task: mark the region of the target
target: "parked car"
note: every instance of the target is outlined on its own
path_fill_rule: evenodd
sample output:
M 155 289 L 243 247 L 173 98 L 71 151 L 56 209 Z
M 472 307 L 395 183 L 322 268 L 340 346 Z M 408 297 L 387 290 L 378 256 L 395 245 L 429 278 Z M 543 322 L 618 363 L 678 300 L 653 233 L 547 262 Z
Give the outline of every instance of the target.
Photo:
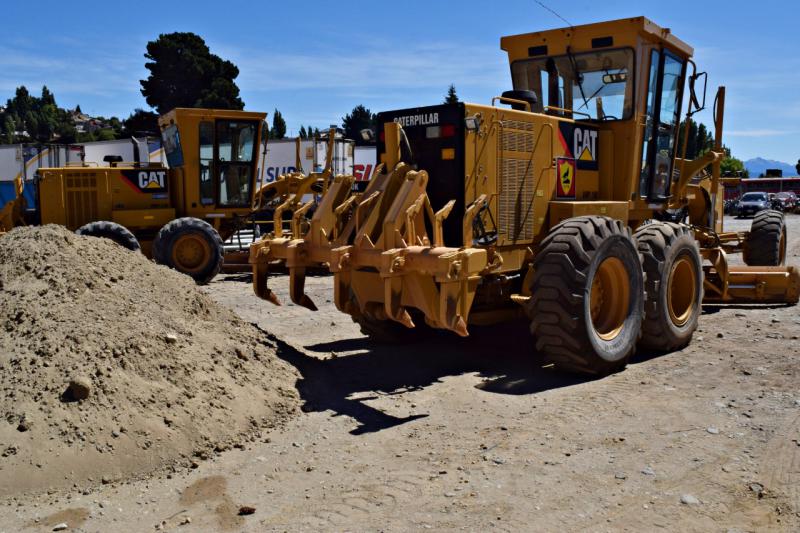
M 798 206 L 798 198 L 796 194 L 792 191 L 784 191 L 776 194 L 775 202 L 776 208 L 784 212 L 791 212 L 795 210 Z
M 770 209 L 772 206 L 768 193 L 764 192 L 747 192 L 740 198 L 737 213 L 739 217 L 744 217 L 753 216 L 763 210 Z

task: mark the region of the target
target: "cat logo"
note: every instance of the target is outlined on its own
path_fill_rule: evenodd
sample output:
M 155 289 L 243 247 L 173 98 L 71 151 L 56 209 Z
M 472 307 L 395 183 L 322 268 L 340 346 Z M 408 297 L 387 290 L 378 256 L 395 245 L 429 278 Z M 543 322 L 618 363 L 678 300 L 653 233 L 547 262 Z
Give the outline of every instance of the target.
M 137 193 L 163 193 L 167 191 L 167 170 L 163 169 L 159 170 L 140 170 L 121 170 L 120 172 L 124 182 Z
M 569 198 L 573 199 L 576 197 L 575 174 L 575 169 L 576 163 L 574 159 L 564 158 L 557 158 L 557 198 Z
M 579 161 L 586 161 L 590 162 L 595 160 L 596 147 L 598 134 L 597 130 L 582 129 L 577 126 L 574 130 L 574 148 L 573 153 Z
M 165 181 L 166 171 L 140 171 L 138 175 L 138 184 L 140 189 L 163 189 L 165 186 Z
M 594 127 L 582 124 L 576 124 L 565 122 L 560 122 L 558 130 L 559 140 L 563 149 L 563 156 L 566 158 L 571 158 L 575 160 L 575 170 L 586 170 L 595 171 L 599 170 L 598 162 L 599 150 L 599 131 Z

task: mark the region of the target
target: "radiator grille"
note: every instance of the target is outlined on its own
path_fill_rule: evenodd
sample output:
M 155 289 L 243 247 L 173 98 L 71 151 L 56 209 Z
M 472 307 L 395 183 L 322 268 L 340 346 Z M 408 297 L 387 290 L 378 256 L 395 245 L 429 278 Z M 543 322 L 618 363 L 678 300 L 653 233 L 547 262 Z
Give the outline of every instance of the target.
M 78 173 L 67 173 L 64 177 L 65 182 L 66 204 L 66 217 L 67 227 L 72 228 L 77 228 L 87 223 L 98 219 L 98 211 L 97 180 L 95 176 Z
M 504 120 L 501 124 L 498 152 L 500 188 L 498 211 L 498 230 L 512 241 L 531 240 L 534 235 L 533 201 L 535 192 L 534 187 L 533 154 L 535 146 L 534 123 L 512 120 Z
M 500 189 L 498 211 L 498 224 L 500 233 L 504 233 L 508 239 L 515 241 L 532 239 L 534 235 L 534 222 L 533 209 L 534 187 L 533 164 L 532 159 L 521 159 L 505 157 L 501 158 Z

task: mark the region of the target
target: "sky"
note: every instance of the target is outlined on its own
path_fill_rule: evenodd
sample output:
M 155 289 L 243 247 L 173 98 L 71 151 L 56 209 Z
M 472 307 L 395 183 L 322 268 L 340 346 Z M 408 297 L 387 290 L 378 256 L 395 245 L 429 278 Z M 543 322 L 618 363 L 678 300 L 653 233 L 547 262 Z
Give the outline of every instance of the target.
M 16 87 L 23 84 L 36 94 L 46 84 L 62 107 L 79 106 L 91 115 L 127 117 L 135 108 L 147 108 L 138 81 L 147 77 L 144 55 L 146 43 L 162 33 L 191 30 L 205 39 L 212 52 L 235 63 L 241 71 L 236 81 L 248 110 L 271 112 L 279 108 L 292 135 L 302 125 L 322 128 L 340 121 L 358 103 L 376 111 L 440 103 L 452 82 L 462 100 L 484 104 L 511 86 L 507 57 L 498 45 L 501 36 L 563 27 L 567 24 L 533 0 L 475 1 L 367 1 L 329 2 L 209 1 L 147 3 L 43 0 L 33 3 L 4 0 L 0 42 L 0 103 L 11 97 Z M 573 25 L 644 15 L 694 47 L 697 66 L 709 74 L 709 108 L 717 85 L 727 86 L 724 143 L 743 161 L 757 156 L 793 163 L 800 159 L 800 42 L 797 36 L 800 6 L 791 0 L 729 1 L 706 0 L 632 1 L 541 0 Z M 697 119 L 711 126 L 711 112 L 702 112 Z

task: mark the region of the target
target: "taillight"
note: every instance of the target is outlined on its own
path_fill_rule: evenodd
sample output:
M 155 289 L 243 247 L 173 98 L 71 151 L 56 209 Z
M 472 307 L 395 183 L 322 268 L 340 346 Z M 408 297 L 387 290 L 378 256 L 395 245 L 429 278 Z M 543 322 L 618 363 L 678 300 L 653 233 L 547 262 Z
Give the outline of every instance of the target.
M 381 142 L 385 142 L 385 133 L 382 129 L 382 131 L 380 131 L 379 138 Z
M 426 138 L 430 139 L 433 138 L 438 138 L 453 137 L 455 134 L 455 126 L 451 124 L 447 124 L 440 126 L 428 126 L 426 129 Z

